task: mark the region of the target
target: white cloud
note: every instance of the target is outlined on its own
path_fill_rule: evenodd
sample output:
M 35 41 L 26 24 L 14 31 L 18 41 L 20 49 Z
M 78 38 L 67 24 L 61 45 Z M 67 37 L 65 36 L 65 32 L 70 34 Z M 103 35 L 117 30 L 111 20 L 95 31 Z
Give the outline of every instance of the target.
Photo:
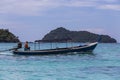
M 112 3 L 110 2 L 114 3 L 112 2 L 118 2 L 120 0 L 83 0 L 86 1 L 97 2 L 105 2 Z
M 103 5 L 99 7 L 102 9 L 108 9 L 113 10 L 120 11 L 120 5 Z
M 102 1 L 111 2 L 118 2 L 118 0 L 104 0 Z
M 74 0 L 72 0 L 66 4 L 65 5 L 65 6 L 72 7 L 88 7 L 95 6 L 97 4 L 95 2 L 87 1 Z
M 103 5 L 103 3 L 104 2 L 116 3 L 119 1 L 117 0 L 1 0 L 0 3 L 0 13 L 5 14 L 12 14 L 27 15 L 41 15 L 39 14 L 49 9 L 52 9 L 58 7 L 96 7 L 94 8 L 99 7 L 97 8 L 101 7 L 101 9 L 108 9 L 115 10 L 119 10 L 118 7 L 119 9 L 119 5 L 113 5 L 105 4 L 104 5 L 107 5 L 102 7 L 100 6 Z
M 0 3 L 0 13 L 9 13 L 18 14 L 22 15 L 20 14 L 28 15 L 26 14 L 30 15 L 34 15 L 38 14 L 39 11 L 43 11 L 48 8 L 49 8 L 50 5 L 51 7 L 56 5 L 53 4 L 55 3 L 53 3 L 49 0 L 18 0 L 20 1 L 16 0 L 1 0 Z

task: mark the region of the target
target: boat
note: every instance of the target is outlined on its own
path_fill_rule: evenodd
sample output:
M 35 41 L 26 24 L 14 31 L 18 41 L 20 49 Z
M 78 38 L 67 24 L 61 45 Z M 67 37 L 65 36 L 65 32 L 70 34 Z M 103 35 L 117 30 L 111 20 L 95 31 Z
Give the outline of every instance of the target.
M 64 54 L 78 52 L 92 52 L 95 48 L 97 46 L 98 42 L 92 42 L 94 43 L 85 44 L 87 45 L 77 46 L 72 47 L 62 48 L 49 49 L 41 50 L 30 50 L 28 51 L 16 50 L 13 51 L 13 54 L 20 55 L 43 55 L 56 54 Z

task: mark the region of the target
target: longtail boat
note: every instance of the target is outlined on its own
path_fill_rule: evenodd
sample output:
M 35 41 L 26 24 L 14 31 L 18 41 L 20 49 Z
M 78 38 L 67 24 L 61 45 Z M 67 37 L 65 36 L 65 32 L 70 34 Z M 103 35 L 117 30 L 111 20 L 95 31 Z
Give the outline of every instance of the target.
M 85 45 L 79 46 L 70 47 L 64 48 L 58 48 L 52 49 L 38 50 L 27 50 L 29 51 L 15 50 L 14 49 L 13 54 L 22 55 L 43 55 L 56 54 L 65 54 L 73 52 L 73 53 L 76 52 L 92 52 L 95 48 L 97 46 L 98 42 L 93 42 L 95 43 L 90 43 Z

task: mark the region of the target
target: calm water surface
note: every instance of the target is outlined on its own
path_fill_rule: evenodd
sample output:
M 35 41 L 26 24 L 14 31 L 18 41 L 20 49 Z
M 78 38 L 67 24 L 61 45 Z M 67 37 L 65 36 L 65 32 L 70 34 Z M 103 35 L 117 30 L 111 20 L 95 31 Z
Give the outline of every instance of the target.
M 98 44 L 98 45 L 92 54 L 77 54 L 59 55 L 55 55 L 37 56 L 23 56 L 13 55 L 12 52 L 0 52 L 0 80 L 120 80 L 120 44 Z M 16 45 L 15 43 L 0 43 L 0 50 L 6 50 Z M 46 45 L 40 44 L 43 46 L 38 48 L 42 49 L 40 48 L 48 48 L 49 46 L 49 42 L 48 44 L 43 44 Z M 57 44 L 57 46 L 60 45 L 63 47 L 67 44 Z M 35 48 L 31 42 L 31 49 L 33 49 Z M 80 45 L 77 43 L 73 44 L 71 45 Z M 54 47 L 56 44 L 53 45 L 53 46 Z M 38 46 L 37 44 L 36 46 Z M 46 46 L 48 47 L 45 47 Z

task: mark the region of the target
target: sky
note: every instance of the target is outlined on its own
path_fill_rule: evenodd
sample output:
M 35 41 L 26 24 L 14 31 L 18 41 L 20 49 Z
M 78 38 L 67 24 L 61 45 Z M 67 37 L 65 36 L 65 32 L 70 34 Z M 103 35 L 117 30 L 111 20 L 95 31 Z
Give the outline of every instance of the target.
M 63 27 L 69 30 L 74 31 L 88 31 L 99 34 L 109 35 L 113 38 L 115 38 L 119 43 L 120 41 L 120 0 L 0 0 L 0 29 L 10 29 L 8 30 L 17 36 L 18 36 L 21 41 L 32 41 L 36 40 L 41 39 L 48 33 L 52 30 L 53 30 L 59 27 Z

